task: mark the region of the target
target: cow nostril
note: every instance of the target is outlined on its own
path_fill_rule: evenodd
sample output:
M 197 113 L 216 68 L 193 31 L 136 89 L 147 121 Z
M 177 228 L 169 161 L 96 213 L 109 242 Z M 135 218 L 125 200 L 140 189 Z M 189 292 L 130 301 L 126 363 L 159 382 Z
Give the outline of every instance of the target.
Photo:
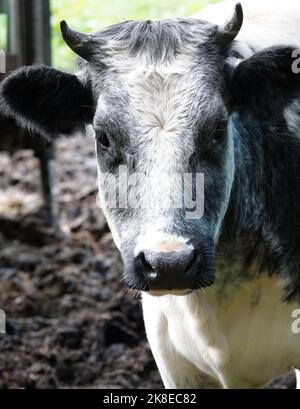
M 146 259 L 144 252 L 141 252 L 139 256 L 139 260 L 142 265 L 144 268 L 144 274 L 148 279 L 153 280 L 157 279 L 158 274 L 157 271 L 155 271 L 151 265 Z

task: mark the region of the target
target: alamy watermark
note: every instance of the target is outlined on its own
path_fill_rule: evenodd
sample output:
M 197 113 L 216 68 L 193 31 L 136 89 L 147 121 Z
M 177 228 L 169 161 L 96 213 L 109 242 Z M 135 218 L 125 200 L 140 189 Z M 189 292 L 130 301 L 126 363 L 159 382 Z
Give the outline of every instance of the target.
M 127 166 L 121 165 L 118 170 L 118 174 L 116 175 L 109 173 L 100 173 L 100 179 L 101 191 L 105 193 L 104 202 L 106 207 L 113 209 L 183 209 L 186 219 L 201 219 L 204 213 L 204 173 L 186 173 L 182 174 L 172 173 L 172 175 L 165 176 L 156 172 L 147 175 L 140 173 L 133 173 L 129 174 Z
M 0 48 L 0 74 L 2 74 L 6 73 L 6 53 L 2 50 Z
M 295 309 L 294 311 L 293 309 L 291 316 L 294 320 L 292 323 L 291 329 L 294 335 L 295 334 L 300 334 L 300 309 Z
M 295 59 L 293 63 L 292 64 L 292 72 L 295 74 L 299 74 L 300 72 L 300 49 L 294 49 L 292 53 L 292 58 L 294 58 Z
M 6 332 L 6 315 L 4 311 L 5 310 L 0 309 L 0 334 L 5 334 Z

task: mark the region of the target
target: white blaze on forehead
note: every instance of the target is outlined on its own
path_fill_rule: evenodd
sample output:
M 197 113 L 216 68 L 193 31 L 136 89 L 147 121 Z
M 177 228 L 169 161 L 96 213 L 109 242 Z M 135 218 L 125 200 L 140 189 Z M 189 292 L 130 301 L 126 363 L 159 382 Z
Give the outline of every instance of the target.
M 133 116 L 135 119 L 138 127 L 150 130 L 154 128 L 168 132 L 179 132 L 189 125 L 189 112 L 195 84 L 192 77 L 178 73 L 163 74 L 157 69 L 151 69 L 151 73 L 145 71 L 144 75 L 139 75 L 127 81 L 129 94 L 130 106 Z
M 180 55 L 170 63 L 151 64 L 142 56 L 128 57 L 122 61 L 122 67 L 114 60 L 110 61 L 111 67 L 111 72 L 115 75 L 107 92 L 108 97 L 113 88 L 112 83 L 116 80 L 116 93 L 122 92 L 128 95 L 130 113 L 138 128 L 143 128 L 147 131 L 156 128 L 169 132 L 180 132 L 181 129 L 190 125 L 189 117 L 189 113 L 196 103 L 197 99 L 209 102 L 210 96 L 207 96 L 207 90 L 205 86 L 207 82 L 207 75 L 201 71 L 201 67 L 195 58 L 187 57 L 184 55 Z M 101 93 L 98 101 L 97 110 L 106 112 L 107 108 L 105 101 L 105 86 Z M 118 90 L 121 86 L 122 90 Z
M 180 178 L 188 169 L 188 161 L 194 149 L 194 144 L 192 136 L 192 131 L 189 126 L 189 117 L 188 113 L 191 107 L 191 95 L 196 84 L 196 80 L 180 73 L 180 65 L 172 64 L 172 70 L 168 65 L 154 66 L 149 64 L 143 67 L 137 62 L 137 69 L 129 70 L 126 66 L 119 70 L 117 75 L 118 79 L 128 94 L 129 106 L 129 116 L 134 124 L 129 130 L 129 137 L 133 146 L 138 146 L 138 158 L 135 171 L 147 177 L 147 183 L 141 180 L 138 187 L 131 189 L 133 193 L 139 190 L 140 203 L 143 208 L 148 208 L 151 202 L 151 209 L 147 211 L 143 224 L 145 225 L 155 218 L 160 220 L 160 228 L 164 228 L 167 223 L 162 214 L 162 208 L 171 208 L 175 202 L 181 207 L 182 195 L 182 186 Z M 98 109 L 105 108 L 105 92 L 98 100 Z
M 166 62 L 161 64 L 147 64 L 144 59 L 134 58 L 137 68 L 128 70 L 124 67 L 120 72 L 120 76 L 123 80 L 129 96 L 130 109 L 138 127 L 151 129 L 156 128 L 161 129 L 167 132 L 179 132 L 183 129 L 191 125 L 189 115 L 191 108 L 197 97 L 205 98 L 204 87 L 206 83 L 204 74 L 195 56 L 192 57 L 181 54 L 170 63 Z
M 122 40 L 109 39 L 103 49 L 104 53 L 102 61 L 108 68 L 107 78 L 114 77 L 128 94 L 130 107 L 135 118 L 138 126 L 151 128 L 156 127 L 166 130 L 173 130 L 180 125 L 187 125 L 187 112 L 193 99 L 193 94 L 201 88 L 201 72 L 203 68 L 199 62 L 199 44 L 205 42 L 209 36 L 208 31 L 200 25 L 183 29 L 175 19 L 171 23 L 173 30 L 168 29 L 168 25 L 152 23 L 153 30 L 155 34 L 147 32 L 147 27 L 143 27 L 143 33 L 139 34 L 143 40 L 139 45 L 140 49 L 134 52 L 130 47 L 130 39 Z M 158 49 L 166 51 L 158 53 L 152 48 L 154 42 L 156 48 L 161 40 L 161 31 L 165 31 L 169 37 L 173 35 L 173 41 L 169 45 L 166 39 Z M 202 72 L 203 80 L 207 76 L 207 72 Z M 154 35 L 150 41 L 147 35 Z
M 115 59 L 111 61 L 115 77 L 103 91 L 98 100 L 98 109 L 109 115 L 109 109 L 114 110 L 109 100 L 111 92 L 117 92 L 118 87 L 122 86 L 122 93 L 128 96 L 128 105 L 123 107 L 125 113 L 130 119 L 127 130 L 127 136 L 133 146 L 137 147 L 138 152 L 134 172 L 147 178 L 146 184 L 142 178 L 134 187 L 127 189 L 128 196 L 138 194 L 140 207 L 144 209 L 141 234 L 149 230 L 158 231 L 168 231 L 168 227 L 173 225 L 174 210 L 169 215 L 167 210 L 177 208 L 182 209 L 184 205 L 183 200 L 185 192 L 190 197 L 191 186 L 182 185 L 184 174 L 190 173 L 189 159 L 195 151 L 195 144 L 194 139 L 196 113 L 199 105 L 203 106 L 202 120 L 206 120 L 206 111 L 214 102 L 213 97 L 209 97 L 211 90 L 207 88 L 207 80 L 195 58 L 184 54 L 180 54 L 170 63 L 150 64 L 144 56 L 136 57 L 128 56 L 121 66 L 115 63 Z M 117 82 L 115 91 L 112 84 L 114 80 Z M 123 115 L 120 111 L 116 115 Z
M 169 213 L 163 209 L 182 208 L 183 190 L 180 177 L 190 172 L 189 159 L 195 151 L 194 135 L 195 131 L 195 120 L 200 105 L 207 109 L 213 102 L 212 91 L 208 85 L 208 74 L 203 72 L 208 68 L 198 63 L 198 48 L 194 46 L 202 41 L 197 32 L 194 40 L 184 46 L 171 57 L 164 60 L 153 61 L 154 57 L 146 53 L 130 53 L 126 48 L 122 48 L 117 41 L 109 41 L 105 55 L 108 60 L 103 62 L 108 68 L 98 103 L 98 109 L 105 111 L 109 114 L 109 109 L 116 109 L 109 101 L 111 91 L 117 99 L 126 94 L 126 115 L 130 120 L 126 131 L 128 140 L 137 150 L 134 172 L 151 179 L 151 183 L 142 183 L 130 189 L 133 194 L 138 193 L 140 206 L 144 209 L 143 218 L 137 227 L 142 230 L 141 234 L 150 231 L 168 231 L 168 227 L 174 225 L 174 211 Z M 206 115 L 203 111 L 202 120 L 206 120 Z M 115 114 L 122 117 L 122 111 Z

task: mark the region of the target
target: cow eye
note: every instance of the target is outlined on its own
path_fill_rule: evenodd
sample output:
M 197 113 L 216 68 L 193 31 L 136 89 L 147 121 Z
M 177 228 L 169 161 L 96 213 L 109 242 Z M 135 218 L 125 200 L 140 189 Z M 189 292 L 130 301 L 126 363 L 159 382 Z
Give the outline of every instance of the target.
M 109 139 L 107 135 L 104 131 L 100 130 L 102 131 L 96 131 L 96 140 L 98 145 L 103 149 L 108 149 L 110 147 L 110 143 Z
M 223 124 L 223 123 L 218 126 L 213 135 L 213 140 L 215 144 L 219 144 L 223 142 L 225 138 L 226 134 L 226 124 Z

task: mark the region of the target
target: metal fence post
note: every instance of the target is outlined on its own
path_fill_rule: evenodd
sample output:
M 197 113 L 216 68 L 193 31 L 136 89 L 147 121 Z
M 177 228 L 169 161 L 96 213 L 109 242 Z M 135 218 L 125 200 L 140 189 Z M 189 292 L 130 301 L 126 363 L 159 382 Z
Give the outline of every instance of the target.
M 8 5 L 9 25 L 8 42 L 8 52 L 18 55 L 18 65 L 29 65 L 37 63 L 40 64 L 51 65 L 51 41 L 50 18 L 50 7 L 49 0 L 9 0 Z M 54 157 L 54 143 L 47 143 L 39 146 L 35 153 L 39 159 L 41 164 L 41 178 L 44 201 L 51 218 L 52 224 L 56 223 L 53 206 L 51 163 Z

